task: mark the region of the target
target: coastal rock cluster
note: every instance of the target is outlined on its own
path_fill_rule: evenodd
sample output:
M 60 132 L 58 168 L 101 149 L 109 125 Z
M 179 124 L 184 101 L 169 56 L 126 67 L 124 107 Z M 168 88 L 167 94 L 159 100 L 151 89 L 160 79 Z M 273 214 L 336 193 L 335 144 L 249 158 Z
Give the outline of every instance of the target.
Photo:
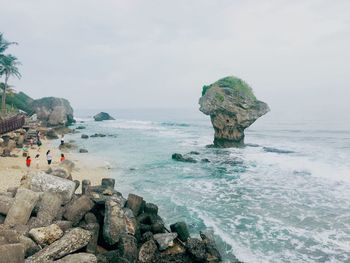
M 71 174 L 74 164 L 66 160 L 61 166 L 52 169 L 46 173 L 42 172 L 31 174 L 22 178 L 20 187 L 9 188 L 6 192 L 0 192 L 0 262 L 24 263 L 67 262 L 105 263 L 112 262 L 219 262 L 221 257 L 211 236 L 206 233 L 200 233 L 200 238 L 191 237 L 185 222 L 176 222 L 167 228 L 163 220 L 158 214 L 158 209 L 157 205 L 145 201 L 141 196 L 130 194 L 126 200 L 120 192 L 115 190 L 115 180 L 110 178 L 103 178 L 100 186 L 92 186 L 89 180 L 82 180 L 81 185 L 82 193 L 75 193 L 80 185 L 79 181 L 72 181 Z
M 240 147 L 244 145 L 244 130 L 256 121 L 260 117 L 270 111 L 269 106 L 264 102 L 257 100 L 250 86 L 240 79 L 232 76 L 230 76 L 219 80 L 212 84 L 203 87 L 202 96 L 199 101 L 200 107 L 200 111 L 207 115 L 209 115 L 215 132 L 214 137 L 214 146 L 221 147 Z

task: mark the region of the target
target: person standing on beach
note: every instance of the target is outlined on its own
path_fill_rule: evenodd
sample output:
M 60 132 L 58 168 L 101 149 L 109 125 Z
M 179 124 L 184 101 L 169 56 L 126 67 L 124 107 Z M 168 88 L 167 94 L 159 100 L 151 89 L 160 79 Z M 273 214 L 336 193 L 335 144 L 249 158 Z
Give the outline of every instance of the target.
M 63 153 L 61 153 L 60 162 L 63 162 L 65 159 L 65 157 Z
M 52 156 L 50 150 L 48 150 L 46 154 L 46 157 L 48 165 L 51 165 L 52 160 Z
M 36 169 L 39 169 L 39 160 L 40 154 L 36 154 L 35 159 Z
M 26 165 L 28 169 L 28 171 L 31 165 L 31 157 L 29 156 L 27 156 L 26 161 Z
M 62 134 L 61 139 L 61 145 L 64 145 L 64 134 Z

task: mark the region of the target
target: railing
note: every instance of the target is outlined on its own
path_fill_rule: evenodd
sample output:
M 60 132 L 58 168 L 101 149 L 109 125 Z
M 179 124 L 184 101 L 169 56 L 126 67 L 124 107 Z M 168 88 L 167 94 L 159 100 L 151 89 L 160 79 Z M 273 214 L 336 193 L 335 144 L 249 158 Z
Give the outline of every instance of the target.
M 6 119 L 0 120 L 0 134 L 4 134 L 18 129 L 22 128 L 25 123 L 25 116 L 20 114 L 13 117 L 8 118 Z

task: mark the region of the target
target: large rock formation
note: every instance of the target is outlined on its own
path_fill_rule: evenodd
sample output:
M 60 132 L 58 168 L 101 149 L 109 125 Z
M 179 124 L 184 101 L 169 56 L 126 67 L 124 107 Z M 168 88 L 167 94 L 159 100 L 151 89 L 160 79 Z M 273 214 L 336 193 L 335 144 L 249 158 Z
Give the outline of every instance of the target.
M 207 115 L 210 115 L 211 121 L 215 131 L 214 140 L 214 145 L 218 147 L 239 147 L 244 145 L 244 130 L 257 120 L 260 117 L 265 114 L 270 110 L 268 105 L 265 103 L 256 99 L 250 86 L 242 80 L 232 76 L 230 76 L 219 80 L 211 85 L 203 87 L 202 96 L 199 101 L 200 107 L 200 111 Z
M 68 100 L 61 98 L 50 97 L 46 97 L 36 100 L 34 100 L 31 104 L 32 111 L 37 114 L 38 119 L 48 126 L 52 126 L 69 125 L 74 122 L 73 114 L 73 110 Z

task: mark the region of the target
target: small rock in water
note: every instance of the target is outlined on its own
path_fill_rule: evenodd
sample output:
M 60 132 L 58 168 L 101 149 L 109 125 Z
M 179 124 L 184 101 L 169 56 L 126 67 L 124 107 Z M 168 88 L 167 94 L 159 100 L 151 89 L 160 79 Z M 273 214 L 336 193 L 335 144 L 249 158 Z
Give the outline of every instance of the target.
M 263 149 L 264 151 L 273 153 L 286 154 L 294 153 L 294 151 L 288 150 L 279 149 L 271 147 L 263 147 Z
M 183 155 L 178 153 L 174 153 L 172 156 L 172 159 L 176 161 L 185 162 L 192 163 L 196 163 L 197 161 L 191 157 L 187 156 L 183 156 Z
M 81 137 L 83 139 L 88 139 L 90 137 L 88 135 L 84 134 L 82 134 Z
M 88 150 L 86 149 L 79 149 L 79 153 L 88 153 Z
M 115 120 L 114 118 L 107 113 L 105 112 L 101 112 L 99 113 L 93 117 L 95 121 L 113 120 Z

